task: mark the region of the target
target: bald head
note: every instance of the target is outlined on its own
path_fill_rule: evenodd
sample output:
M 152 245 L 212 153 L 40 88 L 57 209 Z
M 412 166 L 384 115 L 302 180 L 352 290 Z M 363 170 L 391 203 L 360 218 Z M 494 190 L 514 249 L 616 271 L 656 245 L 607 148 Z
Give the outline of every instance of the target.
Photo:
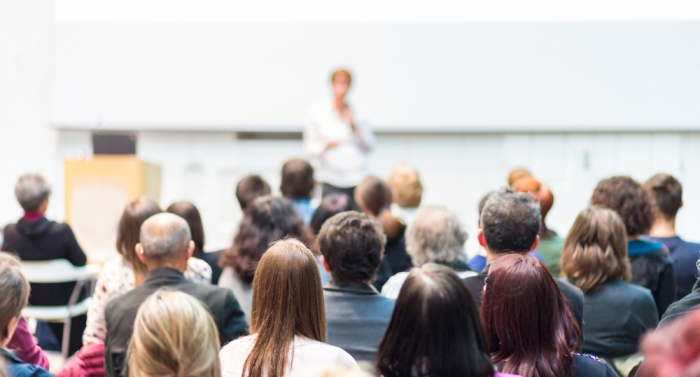
M 191 233 L 187 222 L 179 216 L 169 213 L 159 213 L 148 218 L 142 225 L 140 229 L 140 242 L 143 256 L 148 260 L 154 262 L 164 262 L 182 258 L 187 255 L 189 246 L 191 239 Z

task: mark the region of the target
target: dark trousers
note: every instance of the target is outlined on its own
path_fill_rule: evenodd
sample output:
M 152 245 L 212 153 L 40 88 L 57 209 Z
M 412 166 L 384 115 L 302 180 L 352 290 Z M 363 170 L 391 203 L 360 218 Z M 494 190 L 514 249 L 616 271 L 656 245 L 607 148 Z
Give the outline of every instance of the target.
M 322 188 L 322 198 L 330 194 L 343 194 L 347 195 L 348 199 L 348 203 L 351 208 L 356 211 L 360 211 L 360 209 L 356 202 L 354 197 L 355 187 L 345 188 L 338 187 L 331 185 L 327 183 L 323 183 Z

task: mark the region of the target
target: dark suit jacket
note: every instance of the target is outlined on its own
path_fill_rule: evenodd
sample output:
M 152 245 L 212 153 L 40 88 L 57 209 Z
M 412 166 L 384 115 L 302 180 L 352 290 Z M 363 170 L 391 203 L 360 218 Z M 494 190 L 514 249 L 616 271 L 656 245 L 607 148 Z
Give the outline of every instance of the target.
M 370 285 L 352 283 L 345 287 L 339 287 L 331 280 L 324 287 L 324 295 L 327 325 L 327 343 L 342 348 L 358 361 L 374 362 L 375 354 L 380 341 L 391 319 L 395 301 L 380 295 L 376 289 Z
M 561 279 L 555 279 L 556 282 L 566 298 L 568 306 L 583 335 L 583 292 L 577 287 Z M 482 295 L 485 283 L 485 279 L 488 273 L 488 266 L 481 272 L 474 276 L 463 279 L 467 285 L 472 295 L 476 302 L 477 307 L 481 308 L 482 299 Z
M 117 377 L 122 375 L 127 348 L 133 332 L 133 326 L 139 307 L 148 297 L 161 288 L 168 288 L 186 293 L 200 300 L 210 311 L 218 329 L 222 346 L 240 336 L 247 334 L 248 328 L 244 315 L 237 301 L 230 290 L 210 285 L 193 283 L 187 280 L 181 272 L 170 268 L 159 268 L 149 272 L 144 283 L 123 295 L 111 301 L 107 306 L 105 312 L 106 325 L 105 350 L 105 374 L 110 377 Z

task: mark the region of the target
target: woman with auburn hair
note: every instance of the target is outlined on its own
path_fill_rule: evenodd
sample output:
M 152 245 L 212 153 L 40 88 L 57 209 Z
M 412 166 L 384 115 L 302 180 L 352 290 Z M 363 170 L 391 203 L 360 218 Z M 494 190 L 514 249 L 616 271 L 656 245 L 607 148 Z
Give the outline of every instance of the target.
M 579 346 L 581 337 L 579 328 L 568 308 L 564 296 L 544 263 L 534 257 L 515 254 L 500 257 L 490 265 L 482 300 L 481 315 L 492 360 L 498 369 L 507 373 L 516 373 L 526 377 L 594 377 L 599 376 L 612 377 L 617 375 L 612 368 L 603 361 L 594 357 L 575 353 Z
M 631 283 L 630 263 L 627 254 L 626 230 L 622 219 L 612 210 L 598 206 L 592 206 L 579 213 L 565 241 L 562 258 L 562 272 L 571 283 L 579 287 L 584 293 L 583 319 L 585 324 L 583 331 L 584 338 L 583 351 L 607 358 L 616 358 L 625 357 L 636 353 L 638 340 L 648 330 L 656 327 L 658 319 L 655 303 L 649 290 Z
M 402 287 L 395 306 L 390 323 L 379 346 L 376 357 L 376 368 L 383 377 L 410 377 L 447 376 L 480 377 L 507 376 L 496 372 L 489 358 L 488 347 L 481 325 L 476 305 L 466 285 L 450 268 L 428 262 L 421 267 L 412 269 Z
M 700 310 L 695 310 L 684 317 L 667 325 L 663 325 L 657 331 L 648 333 L 642 340 L 640 348 L 644 356 L 644 361 L 635 376 L 640 377 L 695 377 L 700 375 Z
M 218 355 L 220 342 L 217 328 L 210 313 L 196 298 L 181 292 L 163 289 L 154 293 L 140 306 L 135 320 L 133 334 L 129 345 L 127 357 L 129 361 L 128 377 L 184 377 L 188 376 L 209 377 L 220 377 L 220 367 Z
M 307 247 L 295 239 L 286 239 L 275 243 L 264 253 L 257 267 L 253 283 L 252 311 L 250 324 L 251 335 L 235 340 L 224 347 L 220 353 L 222 373 L 224 377 L 242 376 L 251 377 L 283 377 L 310 366 L 319 367 L 337 365 L 342 365 L 359 370 L 356 362 L 348 353 L 337 347 L 323 343 L 326 339 L 326 322 L 323 292 L 320 281 L 320 276 L 315 257 Z

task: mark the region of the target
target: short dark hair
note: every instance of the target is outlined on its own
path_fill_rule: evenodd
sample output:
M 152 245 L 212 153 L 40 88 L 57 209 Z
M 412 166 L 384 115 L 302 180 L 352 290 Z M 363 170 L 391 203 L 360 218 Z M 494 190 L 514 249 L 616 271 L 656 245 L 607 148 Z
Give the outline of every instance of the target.
M 249 204 L 259 197 L 271 194 L 271 189 L 269 184 L 259 175 L 247 175 L 240 180 L 237 184 L 235 194 L 241 208 L 244 212 Z
M 307 161 L 300 159 L 290 159 L 283 164 L 282 168 L 280 189 L 282 196 L 293 198 L 310 198 L 315 185 L 314 176 L 314 169 Z
M 195 249 L 192 255 L 196 258 L 200 258 L 203 252 L 204 244 L 205 240 L 203 226 L 200 213 L 195 205 L 186 201 L 180 201 L 172 204 L 165 210 L 167 212 L 175 214 L 186 220 L 189 226 L 191 234 L 191 238 L 195 245 Z
M 351 210 L 352 208 L 352 204 L 348 195 L 341 193 L 327 194 L 322 200 L 321 203 L 312 216 L 309 226 L 314 235 L 318 235 L 324 223 L 330 218 L 339 213 Z
M 494 253 L 505 253 L 512 252 L 523 253 L 529 251 L 536 240 L 541 224 L 540 208 L 539 204 L 532 194 L 523 192 L 514 193 L 509 190 L 503 190 L 490 193 L 482 211 L 480 221 L 485 240 L 489 250 Z
M 682 204 L 682 185 L 676 178 L 670 175 L 661 173 L 655 175 L 645 182 L 644 187 L 648 192 L 658 212 L 664 216 L 668 220 L 675 218 Z
M 596 187 L 593 193 L 590 204 L 605 206 L 615 211 L 622 219 L 626 227 L 627 234 L 631 236 L 646 234 L 650 229 L 654 219 L 651 197 L 643 188 L 640 184 L 628 176 L 615 176 L 600 181 Z
M 378 221 L 369 215 L 353 211 L 347 211 L 336 215 L 327 220 L 322 227 L 317 240 L 320 251 L 329 267 L 333 281 L 340 286 L 345 286 L 352 282 L 367 283 L 372 281 L 382 261 L 386 238 Z

